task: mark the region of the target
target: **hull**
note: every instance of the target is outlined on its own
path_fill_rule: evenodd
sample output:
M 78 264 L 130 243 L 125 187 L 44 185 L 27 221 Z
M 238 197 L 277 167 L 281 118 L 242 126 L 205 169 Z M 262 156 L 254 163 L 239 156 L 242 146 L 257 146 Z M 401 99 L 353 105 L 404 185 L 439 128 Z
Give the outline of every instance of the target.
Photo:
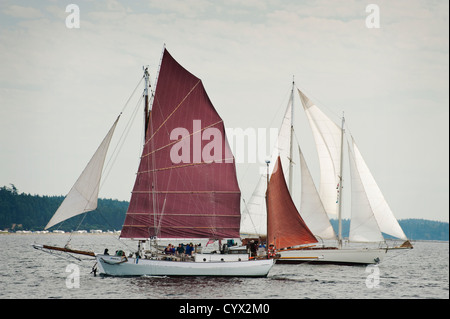
M 222 276 L 245 277 L 263 277 L 267 276 L 274 263 L 274 259 L 233 261 L 212 261 L 209 259 L 203 261 L 204 258 L 200 258 L 201 261 L 174 261 L 150 259 L 140 259 L 136 262 L 135 258 L 122 259 L 121 257 L 105 255 L 96 255 L 96 257 L 99 273 L 108 276 Z
M 375 264 L 381 262 L 386 254 L 387 250 L 378 248 L 376 249 L 370 249 L 359 248 L 355 249 L 310 249 L 288 250 L 280 251 L 277 253 L 281 256 L 277 259 L 277 263 L 302 263 L 304 262 L 322 264 L 345 264 L 349 265 L 360 264 L 360 265 Z

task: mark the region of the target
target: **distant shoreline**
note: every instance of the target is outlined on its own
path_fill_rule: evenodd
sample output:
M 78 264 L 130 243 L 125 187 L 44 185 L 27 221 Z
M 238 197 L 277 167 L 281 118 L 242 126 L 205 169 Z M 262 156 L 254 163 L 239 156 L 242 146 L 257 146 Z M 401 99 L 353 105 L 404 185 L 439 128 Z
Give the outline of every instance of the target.
M 8 232 L 4 232 L 0 231 L 0 235 L 24 235 L 28 236 L 33 235 L 53 235 L 60 236 L 67 235 L 88 236 L 110 235 L 119 235 L 119 233 L 110 232 L 94 233 L 73 233 L 69 232 L 61 233 L 56 233 L 50 232 L 46 233 L 28 232 L 24 233 Z M 449 243 L 449 241 L 447 240 L 431 240 L 420 239 L 416 240 L 411 240 L 412 243 L 417 242 L 424 242 L 431 243 L 429 242 L 444 243 Z M 394 240 L 394 241 L 399 239 L 391 239 Z

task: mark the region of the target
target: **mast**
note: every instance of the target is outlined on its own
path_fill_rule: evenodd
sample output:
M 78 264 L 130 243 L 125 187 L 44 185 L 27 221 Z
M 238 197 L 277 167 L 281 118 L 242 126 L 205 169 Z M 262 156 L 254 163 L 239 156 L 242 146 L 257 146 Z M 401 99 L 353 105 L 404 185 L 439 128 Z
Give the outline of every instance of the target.
M 290 142 L 289 163 L 289 171 L 288 188 L 291 195 L 292 195 L 292 191 L 293 171 L 293 135 L 294 129 L 293 125 L 294 109 L 294 86 L 295 88 L 294 75 L 293 78 L 292 84 L 291 99 L 291 117 Z
M 340 249 L 342 246 L 342 216 L 341 212 L 342 206 L 342 198 L 343 200 L 342 192 L 343 186 L 342 188 L 343 178 L 343 149 L 344 127 L 345 120 L 344 116 L 344 112 L 342 117 L 341 134 L 341 139 L 340 160 L 340 168 L 338 178 L 339 176 L 338 192 L 337 196 L 338 200 L 338 244 Z
M 144 77 L 145 81 L 144 94 L 144 120 L 145 122 L 144 141 L 146 136 L 149 122 L 149 102 L 148 93 L 149 81 L 149 77 L 148 66 L 144 67 L 143 66 L 144 72 Z
M 270 160 L 266 160 L 265 162 L 267 167 L 267 175 L 266 194 L 266 199 L 265 197 L 266 203 L 266 210 L 267 212 L 266 216 L 267 228 L 269 224 L 269 217 L 267 201 L 268 201 L 267 196 L 268 198 L 269 184 L 270 179 L 269 176 L 269 168 Z M 269 246 L 269 235 L 267 231 L 266 236 L 266 252 L 268 252 Z

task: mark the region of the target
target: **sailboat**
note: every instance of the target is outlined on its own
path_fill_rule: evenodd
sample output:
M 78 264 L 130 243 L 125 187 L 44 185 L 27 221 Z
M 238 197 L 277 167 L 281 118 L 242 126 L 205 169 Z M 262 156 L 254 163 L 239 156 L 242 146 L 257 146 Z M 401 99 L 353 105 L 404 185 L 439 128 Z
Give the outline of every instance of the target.
M 141 276 L 145 275 L 180 276 L 235 276 L 266 277 L 274 263 L 273 259 L 252 259 L 245 248 L 223 246 L 217 253 L 203 253 L 198 251 L 185 255 L 164 254 L 161 250 L 162 241 L 202 240 L 215 241 L 239 238 L 240 218 L 240 200 L 241 194 L 237 180 L 234 158 L 227 141 L 223 122 L 210 100 L 201 81 L 178 63 L 164 47 L 156 83 L 156 89 L 150 100 L 148 95 L 149 79 L 148 68 L 144 71 L 145 85 L 144 96 L 145 140 L 138 170 L 129 205 L 121 232 L 120 239 L 135 240 L 138 244 L 137 250 L 128 255 L 119 250 L 116 255 L 81 251 L 69 248 L 44 245 L 33 245 L 38 249 L 49 251 L 56 250 L 74 254 L 84 254 L 95 258 L 99 274 L 114 276 Z M 85 169 L 48 224 L 46 229 L 76 215 L 83 214 L 96 208 L 102 169 L 110 141 L 115 129 L 119 116 Z
M 299 218 L 291 212 L 296 209 L 291 199 L 293 167 L 293 133 L 294 95 L 295 83 L 293 82 L 290 100 L 285 113 L 279 133 L 279 138 L 273 153 L 271 170 L 277 179 L 289 175 L 287 187 L 279 187 L 278 194 L 274 199 L 273 193 L 272 176 L 269 181 L 267 195 L 263 191 L 266 177 L 262 175 L 247 205 L 247 213 L 242 220 L 241 230 L 247 233 L 263 237 L 267 234 L 267 241 L 277 246 L 279 257 L 276 263 L 298 263 L 371 264 L 381 262 L 390 248 L 385 245 L 384 233 L 405 241 L 399 248 L 412 248 L 412 247 L 389 207 L 366 164 L 353 138 L 348 144 L 352 189 L 352 218 L 348 242 L 354 244 L 344 246 L 342 234 L 342 196 L 343 180 L 342 176 L 343 164 L 344 127 L 345 119 L 342 117 L 342 125 L 338 126 L 327 116 L 301 91 L 297 89 L 305 112 L 309 121 L 317 147 L 320 167 L 320 186 L 317 190 L 300 147 L 298 147 L 301 171 L 301 194 L 300 213 L 303 223 L 295 222 Z M 337 237 L 329 219 L 329 215 L 338 217 L 339 226 Z M 286 208 L 281 205 L 272 205 L 271 201 L 277 201 L 280 196 L 285 198 L 291 208 Z M 267 229 L 263 229 L 263 223 L 254 223 L 267 211 Z M 286 235 L 294 232 L 313 234 L 315 239 L 308 237 Z M 317 244 L 325 240 L 334 240 L 338 245 Z M 272 228 L 278 224 L 277 220 L 284 220 L 284 226 Z M 371 243 L 379 246 L 360 246 Z M 260 225 L 258 230 L 254 225 Z

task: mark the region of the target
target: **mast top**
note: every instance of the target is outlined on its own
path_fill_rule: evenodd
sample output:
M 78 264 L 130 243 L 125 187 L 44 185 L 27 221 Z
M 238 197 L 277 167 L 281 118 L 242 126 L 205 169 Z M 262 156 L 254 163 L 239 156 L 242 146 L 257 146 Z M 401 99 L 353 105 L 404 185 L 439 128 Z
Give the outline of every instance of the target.
M 143 66 L 144 74 L 145 83 L 144 94 L 146 96 L 148 96 L 149 79 L 148 65 L 147 66 Z

